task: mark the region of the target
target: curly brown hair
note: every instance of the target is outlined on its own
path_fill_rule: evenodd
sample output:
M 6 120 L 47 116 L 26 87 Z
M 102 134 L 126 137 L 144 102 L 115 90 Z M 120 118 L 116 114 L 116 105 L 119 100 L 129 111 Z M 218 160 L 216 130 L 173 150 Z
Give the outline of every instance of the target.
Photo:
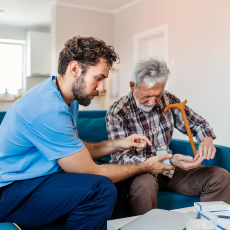
M 113 63 L 119 60 L 119 55 L 115 53 L 114 48 L 113 46 L 108 45 L 102 40 L 96 38 L 90 37 L 82 37 L 78 36 L 71 39 L 69 39 L 65 44 L 65 46 L 60 53 L 59 58 L 58 69 L 58 73 L 63 76 L 65 73 L 68 66 L 71 61 L 77 61 L 80 65 L 82 69 L 82 73 L 84 74 L 89 66 L 94 66 L 99 62 L 99 58 L 103 57 L 103 58 L 107 59 L 109 65 L 112 67 Z

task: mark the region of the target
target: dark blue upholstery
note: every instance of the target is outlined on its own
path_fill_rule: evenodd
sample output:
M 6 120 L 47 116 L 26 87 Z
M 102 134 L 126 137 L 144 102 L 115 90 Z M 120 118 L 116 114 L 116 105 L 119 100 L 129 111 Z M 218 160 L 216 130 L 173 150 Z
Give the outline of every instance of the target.
M 99 142 L 108 139 L 107 135 L 105 117 L 106 111 L 80 111 L 78 119 L 78 129 L 79 135 L 82 140 L 89 141 Z M 165 191 L 161 191 L 158 195 L 158 208 L 169 210 L 181 208 L 186 207 L 193 206 L 193 203 L 199 201 L 199 196 L 192 197 L 170 192 Z M 201 165 L 212 166 L 219 166 L 226 169 L 230 172 L 230 148 L 216 145 L 217 153 L 214 159 L 209 161 L 205 160 Z M 177 140 L 172 140 L 170 144 L 170 149 L 175 153 L 181 153 L 181 154 L 193 156 L 192 150 L 189 141 Z M 51 229 L 55 230 L 64 229 L 64 223 L 63 225 L 59 225 L 48 228 L 43 229 L 51 230 Z M 110 155 L 101 159 L 101 163 L 110 161 Z M 0 112 L 0 125 L 5 113 L 6 112 Z M 198 143 L 196 143 L 196 148 L 198 147 Z M 4 229 L 0 225 L 0 229 Z

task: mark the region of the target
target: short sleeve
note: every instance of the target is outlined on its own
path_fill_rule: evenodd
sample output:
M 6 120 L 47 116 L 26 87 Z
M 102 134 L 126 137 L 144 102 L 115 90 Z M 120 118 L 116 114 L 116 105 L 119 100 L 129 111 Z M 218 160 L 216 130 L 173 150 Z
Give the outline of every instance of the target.
M 27 137 L 33 144 L 48 160 L 52 160 L 57 159 L 68 156 L 80 151 L 85 147 L 81 139 L 75 134 L 75 130 L 73 122 L 74 122 L 73 117 L 69 111 L 62 109 L 64 110 L 59 110 L 49 111 L 37 117 L 32 121 L 31 125 L 27 127 L 28 130 Z

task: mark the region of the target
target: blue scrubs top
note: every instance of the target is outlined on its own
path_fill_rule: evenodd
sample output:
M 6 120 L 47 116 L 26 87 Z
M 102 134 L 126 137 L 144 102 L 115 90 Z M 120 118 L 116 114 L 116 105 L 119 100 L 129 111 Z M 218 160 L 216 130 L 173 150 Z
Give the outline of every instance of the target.
M 53 81 L 53 76 L 42 83 L 38 84 L 13 104 L 6 114 L 0 127 L 0 187 L 7 185 L 15 181 L 39 177 L 60 171 L 61 169 L 56 160 L 76 153 L 83 149 L 84 145 L 82 141 L 75 133 L 77 130 L 77 118 L 79 105 L 77 101 L 72 102 L 70 107 L 65 103 L 61 95 Z

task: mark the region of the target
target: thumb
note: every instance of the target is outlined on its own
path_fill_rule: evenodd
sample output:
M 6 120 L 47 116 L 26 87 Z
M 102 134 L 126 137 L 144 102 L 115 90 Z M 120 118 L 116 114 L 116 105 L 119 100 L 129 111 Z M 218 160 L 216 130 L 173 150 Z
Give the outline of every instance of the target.
M 159 161 L 159 162 L 164 160 L 167 159 L 171 158 L 172 156 L 172 154 L 164 154 L 166 155 L 156 156 L 157 157 L 157 161 Z

